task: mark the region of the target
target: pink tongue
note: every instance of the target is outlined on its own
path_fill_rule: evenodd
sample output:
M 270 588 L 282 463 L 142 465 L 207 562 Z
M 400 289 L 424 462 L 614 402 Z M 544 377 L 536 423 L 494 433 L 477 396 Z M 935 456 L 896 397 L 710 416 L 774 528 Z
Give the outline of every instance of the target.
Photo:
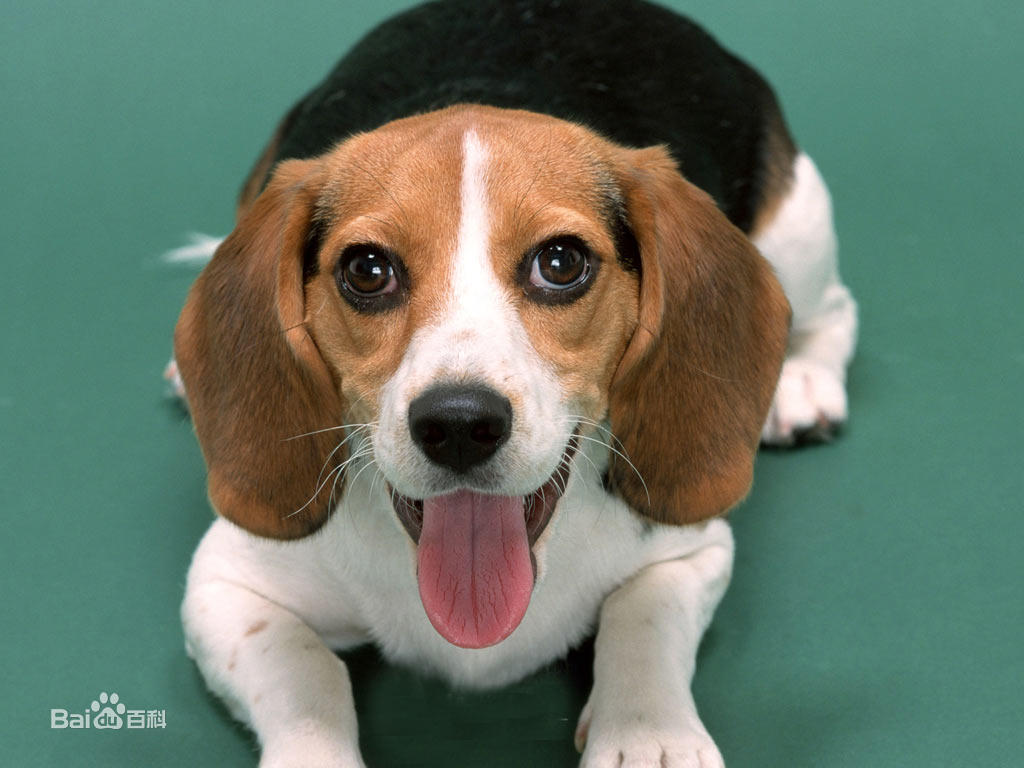
M 465 490 L 423 501 L 423 525 L 418 546 L 418 580 L 421 599 L 431 624 L 448 641 L 460 647 L 483 648 L 500 642 L 516 628 L 526 612 L 533 586 L 533 573 L 522 497 L 489 496 Z

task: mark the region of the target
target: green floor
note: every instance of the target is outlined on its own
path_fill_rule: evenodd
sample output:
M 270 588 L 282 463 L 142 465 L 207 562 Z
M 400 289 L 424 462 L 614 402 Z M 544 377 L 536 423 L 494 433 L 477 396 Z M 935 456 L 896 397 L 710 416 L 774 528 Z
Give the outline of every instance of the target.
M 852 423 L 838 444 L 795 452 L 762 454 L 753 497 L 734 517 L 739 549 L 736 577 L 704 645 L 695 686 L 698 705 L 729 766 L 1024 766 L 1024 416 L 1024 285 L 1022 267 L 1024 10 L 1017 0 L 840 3 L 817 0 L 740 4 L 695 0 L 685 8 L 775 82 L 797 137 L 819 163 L 835 194 L 845 276 L 863 310 L 860 351 L 851 373 Z M 0 280 L 0 470 L 3 530 L 0 540 L 0 766 L 245 766 L 257 760 L 252 741 L 208 696 L 183 650 L 176 610 L 190 553 L 208 523 L 200 456 L 186 420 L 163 400 L 160 373 L 191 273 L 162 266 L 157 255 L 192 230 L 223 234 L 230 226 L 237 186 L 280 114 L 361 33 L 402 2 L 52 2 L 9 0 L 0 11 L 2 276 Z M 586 654 L 496 695 L 467 696 L 386 666 L 369 650 L 352 659 L 364 752 L 373 766 L 574 766 L 571 734 L 585 690 Z M 164 711 L 166 729 L 51 731 L 50 709 L 82 713 L 101 692 L 116 692 L 129 709 Z

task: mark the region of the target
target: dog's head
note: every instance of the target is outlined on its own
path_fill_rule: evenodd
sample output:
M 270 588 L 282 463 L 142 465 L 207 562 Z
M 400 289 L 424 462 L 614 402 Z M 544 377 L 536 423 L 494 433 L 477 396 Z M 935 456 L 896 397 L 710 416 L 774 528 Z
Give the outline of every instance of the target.
M 788 305 L 766 262 L 705 194 L 684 180 L 663 148 L 626 149 L 582 127 L 537 114 L 480 107 L 460 107 L 402 120 L 347 140 L 320 158 L 282 162 L 195 284 L 177 327 L 176 353 L 208 468 L 211 503 L 222 516 L 259 535 L 284 539 L 306 536 L 325 523 L 347 472 L 371 459 L 384 476 L 396 515 L 417 543 L 421 597 L 433 624 L 453 643 L 477 647 L 497 642 L 514 629 L 526 609 L 533 583 L 530 548 L 546 525 L 569 476 L 572 454 L 604 422 L 613 434 L 607 484 L 638 513 L 660 522 L 685 524 L 722 513 L 743 498 L 751 482 L 753 457 L 783 356 L 788 328 Z

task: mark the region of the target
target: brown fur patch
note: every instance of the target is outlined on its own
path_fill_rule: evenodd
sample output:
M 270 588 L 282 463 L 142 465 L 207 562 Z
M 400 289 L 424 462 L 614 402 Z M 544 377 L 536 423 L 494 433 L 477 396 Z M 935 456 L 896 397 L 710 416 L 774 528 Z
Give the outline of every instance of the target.
M 220 514 L 256 534 L 276 538 L 303 537 L 321 526 L 330 511 L 331 484 L 318 489 L 315 479 L 320 468 L 329 470 L 344 458 L 331 453 L 337 444 L 329 432 L 298 437 L 339 423 L 345 411 L 332 377 L 304 326 L 301 251 L 310 223 L 319 165 L 293 160 L 279 166 L 272 181 L 216 253 L 191 290 L 175 332 L 175 355 L 186 386 L 194 425 L 207 463 L 210 501 Z
M 628 466 L 616 460 L 610 470 L 616 488 L 636 510 L 657 520 L 682 523 L 722 512 L 745 494 L 758 434 L 777 375 L 786 334 L 786 303 L 764 260 L 704 194 L 685 182 L 662 150 L 626 150 L 576 125 L 532 113 L 464 106 L 401 120 L 348 140 L 320 158 L 278 164 L 267 187 L 250 204 L 244 189 L 239 223 L 195 284 L 176 330 L 176 352 L 208 469 L 211 500 L 219 513 L 254 533 L 275 538 L 304 537 L 324 523 L 331 508 L 334 483 L 316 484 L 344 461 L 339 425 L 376 420 L 381 387 L 397 369 L 414 332 L 438 319 L 451 281 L 459 227 L 463 136 L 472 129 L 487 148 L 486 178 L 492 268 L 509 289 L 534 347 L 559 378 L 564 393 L 589 420 L 611 416 L 612 427 L 647 484 L 646 491 Z M 521 264 L 538 244 L 560 234 L 585 241 L 599 263 L 590 289 L 572 304 L 546 305 L 529 300 L 519 283 Z M 400 257 L 408 276 L 407 299 L 384 313 L 359 312 L 339 295 L 334 270 L 347 245 L 382 245 Z M 642 281 L 617 261 L 614 213 L 625 213 L 641 247 Z M 303 283 L 303 259 L 316 220 L 317 264 Z
M 633 467 L 615 456 L 610 474 L 614 485 L 635 510 L 662 522 L 691 523 L 722 513 L 742 500 L 750 487 L 754 455 L 784 355 L 788 333 L 789 306 L 768 264 L 743 234 L 730 223 L 706 194 L 684 180 L 665 150 L 659 147 L 623 153 L 621 171 L 631 223 L 640 246 L 643 274 L 637 328 L 612 383 L 610 415 L 613 429 Z

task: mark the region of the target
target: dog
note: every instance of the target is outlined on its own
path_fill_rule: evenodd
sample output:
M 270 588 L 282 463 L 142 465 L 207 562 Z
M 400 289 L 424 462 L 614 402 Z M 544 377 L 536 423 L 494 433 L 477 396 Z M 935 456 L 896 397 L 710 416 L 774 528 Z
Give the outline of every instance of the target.
M 374 642 L 386 658 L 473 689 L 507 685 L 565 653 L 596 630 L 593 687 L 575 732 L 583 766 L 721 766 L 723 759 L 699 717 L 690 690 L 698 643 L 730 579 L 734 544 L 725 514 L 747 495 L 757 446 L 828 438 L 847 417 L 845 378 L 856 340 L 856 304 L 839 277 L 829 192 L 813 162 L 795 146 L 770 86 L 695 24 L 659 6 L 632 0 L 449 0 L 417 7 L 375 28 L 285 116 L 242 188 L 236 224 L 192 287 L 175 332 L 175 357 L 207 468 L 209 497 L 217 518 L 194 553 L 181 612 L 187 648 L 209 686 L 259 736 L 262 766 L 362 766 L 350 681 L 337 651 Z

